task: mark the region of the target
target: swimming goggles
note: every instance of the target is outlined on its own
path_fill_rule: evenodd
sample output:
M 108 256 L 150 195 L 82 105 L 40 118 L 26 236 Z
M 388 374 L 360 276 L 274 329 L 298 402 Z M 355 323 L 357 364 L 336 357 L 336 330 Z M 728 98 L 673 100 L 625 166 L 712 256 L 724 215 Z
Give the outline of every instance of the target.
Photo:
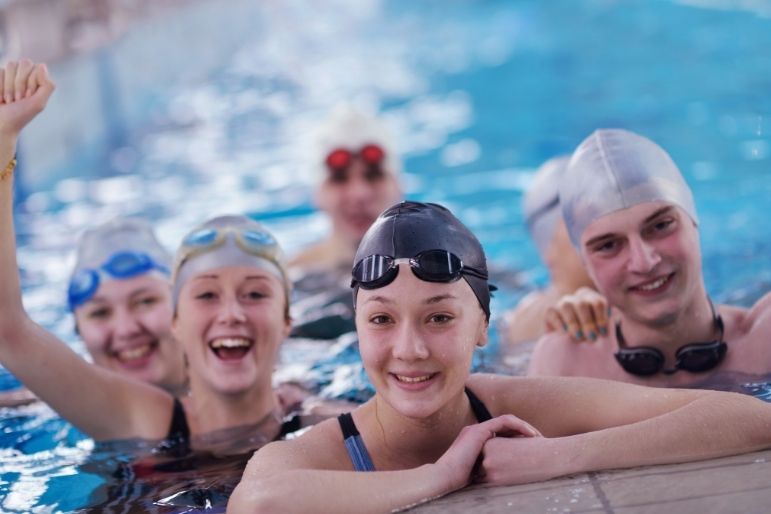
M 331 151 L 325 159 L 325 163 L 330 172 L 330 178 L 332 182 L 339 183 L 345 182 L 349 179 L 346 171 L 350 166 L 354 158 L 358 158 L 368 167 L 364 178 L 373 183 L 384 175 L 382 164 L 385 159 L 385 151 L 379 145 L 373 144 L 366 144 L 357 151 L 352 151 L 345 148 L 338 148 Z
M 127 279 L 155 270 L 160 271 L 166 275 L 170 273 L 168 268 L 158 263 L 148 253 L 131 251 L 121 251 L 113 254 L 98 268 L 84 268 L 76 271 L 70 281 L 68 288 L 68 303 L 71 311 L 91 299 L 99 288 L 103 273 L 114 279 Z
M 228 234 L 232 234 L 236 243 L 244 252 L 264 258 L 277 263 L 281 254 L 281 249 L 273 235 L 265 231 L 252 228 L 224 227 L 226 228 L 202 228 L 191 233 L 181 242 L 185 252 L 185 260 L 199 254 L 204 253 L 222 245 L 225 241 Z
M 359 286 L 363 289 L 376 289 L 390 284 L 398 275 L 399 263 L 407 262 L 415 276 L 423 281 L 432 282 L 449 283 L 459 280 L 463 274 L 469 275 L 487 280 L 487 273 L 464 265 L 461 259 L 453 253 L 443 250 L 426 250 L 411 258 L 396 258 L 384 255 L 371 255 L 360 260 L 353 268 L 351 287 Z
M 643 347 L 627 348 L 621 330 L 620 323 L 616 323 L 616 336 L 620 347 L 615 356 L 616 360 L 626 372 L 639 376 L 650 376 L 660 372 L 669 375 L 681 370 L 696 373 L 709 371 L 721 363 L 727 352 L 727 344 L 723 341 L 724 333 L 724 325 L 721 317 L 715 310 L 710 301 L 712 309 L 714 326 L 719 333 L 718 339 L 713 341 L 686 344 L 677 350 L 675 356 L 675 367 L 670 369 L 664 369 L 665 357 L 659 349 L 652 347 Z

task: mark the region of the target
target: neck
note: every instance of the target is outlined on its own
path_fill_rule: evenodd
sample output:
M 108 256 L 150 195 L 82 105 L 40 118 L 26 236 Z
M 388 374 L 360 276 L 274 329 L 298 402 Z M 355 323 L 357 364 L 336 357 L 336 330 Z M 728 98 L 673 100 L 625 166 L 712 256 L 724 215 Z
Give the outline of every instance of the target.
M 693 341 L 705 341 L 717 337 L 712 304 L 710 299 L 705 293 L 687 307 L 663 322 L 652 323 L 632 318 L 619 312 L 616 318 L 616 323 L 620 323 L 623 330 L 622 334 L 627 347 L 651 346 L 664 350 L 674 350 Z
M 265 430 L 277 432 L 281 426 L 271 423 L 261 423 L 274 414 L 280 419 L 281 415 L 277 400 L 270 384 L 252 387 L 249 391 L 238 394 L 223 394 L 199 387 L 191 383 L 187 412 L 191 430 L 195 434 L 203 434 L 215 431 L 239 426 L 260 424 L 265 426 Z M 276 434 L 264 434 L 271 440 Z
M 373 455 L 377 468 L 384 470 L 409 468 L 436 461 L 450 446 L 464 427 L 477 422 L 465 392 L 461 390 L 458 395 L 430 417 L 417 419 L 405 416 L 394 409 L 378 395 L 368 402 L 362 409 L 365 413 L 366 433 L 371 434 L 375 444 Z

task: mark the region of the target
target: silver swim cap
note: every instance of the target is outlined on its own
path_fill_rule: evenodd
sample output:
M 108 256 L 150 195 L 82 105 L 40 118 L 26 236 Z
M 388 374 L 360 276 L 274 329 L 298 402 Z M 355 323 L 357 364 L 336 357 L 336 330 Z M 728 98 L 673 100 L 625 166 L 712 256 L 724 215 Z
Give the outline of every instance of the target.
M 593 221 L 610 213 L 642 203 L 664 201 L 680 207 L 698 224 L 698 219 L 691 191 L 669 154 L 651 140 L 626 130 L 618 129 L 599 129 L 581 143 L 575 151 L 563 176 L 559 191 L 563 215 L 572 243 L 579 249 L 582 233 Z
M 151 272 L 158 272 L 168 277 L 171 260 L 171 256 L 155 237 L 151 226 L 146 220 L 135 218 L 118 218 L 84 232 L 79 242 L 77 250 L 76 263 L 71 276 L 68 288 L 68 302 L 71 311 L 89 300 L 96 294 L 101 283 L 108 280 L 130 278 Z
M 224 267 L 247 266 L 265 270 L 273 275 L 283 284 L 288 304 L 291 285 L 285 267 L 283 252 L 276 239 L 263 225 L 245 216 L 229 215 L 213 218 L 193 229 L 183 240 L 177 252 L 174 265 L 172 298 L 175 309 L 182 287 L 197 274 Z
M 528 229 L 543 259 L 553 238 L 555 229 L 562 214 L 560 209 L 559 194 L 559 184 L 564 171 L 570 159 L 569 155 L 551 158 L 539 167 L 523 198 L 523 212 Z
M 402 172 L 402 164 L 393 135 L 383 120 L 359 110 L 351 105 L 346 104 L 336 107 L 329 116 L 316 131 L 311 157 L 314 177 L 320 181 L 327 175 L 326 159 L 331 152 L 341 149 L 357 152 L 366 145 L 371 144 L 379 146 L 384 152 L 383 166 L 385 170 L 397 175 Z

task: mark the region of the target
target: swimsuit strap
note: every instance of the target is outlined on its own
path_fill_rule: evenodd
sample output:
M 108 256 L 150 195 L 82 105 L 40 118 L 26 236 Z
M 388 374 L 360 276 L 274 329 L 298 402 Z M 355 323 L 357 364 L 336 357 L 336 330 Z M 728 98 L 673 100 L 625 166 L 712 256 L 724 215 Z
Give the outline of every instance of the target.
M 172 417 L 168 433 L 165 439 L 161 442 L 157 448 L 161 453 L 170 454 L 176 456 L 181 456 L 190 452 L 190 432 L 183 406 L 179 399 L 174 397 Z
M 492 419 L 492 415 L 484 404 L 468 387 L 464 387 L 465 392 L 469 399 L 472 410 L 478 422 L 483 422 Z
M 285 436 L 302 428 L 302 417 L 298 414 L 294 414 L 291 418 L 287 419 L 282 423 L 281 428 L 279 433 L 274 440 L 282 440 Z
M 355 471 L 375 471 L 374 465 L 363 441 L 350 413 L 345 413 L 338 416 L 338 420 L 343 436 L 346 449 Z

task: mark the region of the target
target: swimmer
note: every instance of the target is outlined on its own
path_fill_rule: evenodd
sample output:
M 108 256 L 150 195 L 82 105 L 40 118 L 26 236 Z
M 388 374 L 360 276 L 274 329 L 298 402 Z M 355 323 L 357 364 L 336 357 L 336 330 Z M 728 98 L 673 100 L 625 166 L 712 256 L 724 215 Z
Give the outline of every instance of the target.
M 316 132 L 312 153 L 312 163 L 313 173 L 318 182 L 315 192 L 315 204 L 328 215 L 332 226 L 332 232 L 328 237 L 306 249 L 292 259 L 288 265 L 300 275 L 312 272 L 346 269 L 350 264 L 359 242 L 370 225 L 384 209 L 401 199 L 402 193 L 399 179 L 402 169 L 402 164 L 392 135 L 383 121 L 349 106 L 339 106 Z
M 768 335 L 771 330 L 771 294 L 767 294 L 749 309 L 714 304 L 706 291 L 702 269 L 697 215 L 692 194 L 677 167 L 665 150 L 649 139 L 625 130 L 609 129 L 595 131 L 576 149 L 559 188 L 563 214 L 572 243 L 579 251 L 593 281 L 612 307 L 610 331 L 593 343 L 577 344 L 561 333 L 546 334 L 535 346 L 528 375 L 589 376 L 655 386 L 692 387 L 707 386 L 723 373 L 738 373 L 761 376 L 771 372 L 771 354 L 768 350 Z
M 538 249 L 539 253 L 549 272 L 550 284 L 544 289 L 532 292 L 523 298 L 516 307 L 505 315 L 502 332 L 506 341 L 510 344 L 536 340 L 547 331 L 557 330 L 566 332 L 579 341 L 586 339 L 592 341 L 607 328 L 607 306 L 603 297 L 595 292 L 593 284 L 587 273 L 579 256 L 571 244 L 560 210 L 558 189 L 561 177 L 570 157 L 561 156 L 550 159 L 539 168 L 523 199 L 523 210 L 529 232 Z
M 179 400 L 164 389 L 86 362 L 60 340 L 30 319 L 23 307 L 17 266 L 12 204 L 15 142 L 22 128 L 43 109 L 54 87 L 44 65 L 24 61 L 3 67 L 5 101 L 0 106 L 0 159 L 5 163 L 0 182 L 0 307 L 0 361 L 31 390 L 80 430 L 98 440 L 130 439 L 165 440 L 163 447 L 179 453 L 204 447 L 214 434 L 237 427 L 251 427 L 248 444 L 252 448 L 297 428 L 302 420 L 296 417 L 287 420 L 271 384 L 278 348 L 291 326 L 288 310 L 290 286 L 280 248 L 272 235 L 256 222 L 240 216 L 217 217 L 191 230 L 180 245 L 172 271 L 171 310 L 172 335 L 182 344 L 188 360 L 189 394 Z
M 75 318 L 75 328 L 95 364 L 136 379 L 159 386 L 177 396 L 185 393 L 187 385 L 184 355 L 181 347 L 171 333 L 171 300 L 170 275 L 171 257 L 158 241 L 148 223 L 138 218 L 118 218 L 86 231 L 81 238 L 77 250 L 77 261 L 68 286 L 68 305 Z M 27 390 L 23 388 L 0 396 L 2 406 L 14 406 L 32 402 L 37 399 Z
M 255 453 L 228 504 L 229 513 L 282 512 L 323 512 L 348 513 L 389 512 L 433 499 L 468 485 L 472 480 L 497 485 L 533 482 L 586 471 L 698 460 L 761 449 L 771 444 L 771 405 L 745 395 L 701 390 L 664 390 L 583 378 L 532 378 L 469 374 L 474 348 L 485 345 L 490 311 L 486 261 L 481 245 L 469 230 L 446 209 L 434 204 L 404 202 L 386 210 L 366 233 L 355 256 L 352 279 L 361 357 L 377 394 L 350 414 L 322 422 L 295 439 L 269 444 Z

